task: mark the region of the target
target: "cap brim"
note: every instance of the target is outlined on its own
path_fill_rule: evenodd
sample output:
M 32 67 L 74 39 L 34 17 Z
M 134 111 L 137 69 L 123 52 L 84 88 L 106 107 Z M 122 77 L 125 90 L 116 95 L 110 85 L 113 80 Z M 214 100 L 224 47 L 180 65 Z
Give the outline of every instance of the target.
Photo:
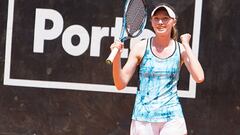
M 151 16 L 153 16 L 158 9 L 163 8 L 165 9 L 170 17 L 176 19 L 176 16 L 173 10 L 169 7 L 165 5 L 160 5 L 158 6 L 152 11 Z

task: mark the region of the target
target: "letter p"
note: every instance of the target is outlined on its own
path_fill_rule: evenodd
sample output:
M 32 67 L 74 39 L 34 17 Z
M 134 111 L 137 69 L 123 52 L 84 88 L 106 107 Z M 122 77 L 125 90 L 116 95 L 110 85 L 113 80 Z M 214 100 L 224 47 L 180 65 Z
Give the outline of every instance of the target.
M 58 37 L 61 33 L 63 29 L 63 19 L 60 13 L 55 10 L 51 9 L 44 9 L 38 8 L 36 9 L 35 20 L 34 37 L 33 53 L 34 52 L 39 53 L 43 53 L 44 51 L 44 40 L 52 40 Z M 45 29 L 46 21 L 47 19 L 52 21 L 53 23 L 53 25 L 51 29 Z

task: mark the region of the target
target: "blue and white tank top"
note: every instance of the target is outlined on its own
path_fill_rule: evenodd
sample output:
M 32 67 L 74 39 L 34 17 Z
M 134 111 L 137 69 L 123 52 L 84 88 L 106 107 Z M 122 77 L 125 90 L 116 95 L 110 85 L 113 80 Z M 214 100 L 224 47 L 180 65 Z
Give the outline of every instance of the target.
M 180 51 L 178 42 L 175 41 L 175 49 L 172 55 L 167 58 L 160 58 L 154 55 L 151 48 L 152 44 L 152 38 L 148 39 L 147 46 L 139 68 L 139 84 L 134 106 L 132 118 L 134 120 L 150 122 L 163 122 L 171 120 L 175 118 L 183 118 L 183 114 L 181 106 L 178 98 L 177 91 L 177 84 L 179 79 L 180 65 L 181 67 L 180 60 Z

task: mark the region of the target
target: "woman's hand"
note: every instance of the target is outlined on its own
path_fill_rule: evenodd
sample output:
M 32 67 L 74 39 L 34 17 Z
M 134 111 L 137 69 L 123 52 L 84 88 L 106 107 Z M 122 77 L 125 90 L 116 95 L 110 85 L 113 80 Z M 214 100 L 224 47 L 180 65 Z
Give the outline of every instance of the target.
M 185 34 L 181 35 L 180 38 L 183 45 L 184 45 L 188 44 L 188 46 L 191 38 L 191 35 L 188 33 Z
M 123 52 L 124 44 L 123 43 L 119 41 L 116 41 L 112 43 L 110 47 L 111 51 L 115 48 L 117 48 L 121 54 L 122 50 Z

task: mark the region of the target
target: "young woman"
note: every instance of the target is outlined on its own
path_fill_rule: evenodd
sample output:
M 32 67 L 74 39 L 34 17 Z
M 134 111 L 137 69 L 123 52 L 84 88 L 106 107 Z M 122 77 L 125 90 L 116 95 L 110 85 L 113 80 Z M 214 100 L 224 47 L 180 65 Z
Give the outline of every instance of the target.
M 133 75 L 137 67 L 139 66 L 139 84 L 132 116 L 132 120 L 130 134 L 133 135 L 187 135 L 187 130 L 182 110 L 177 93 L 177 83 L 179 78 L 179 74 L 181 66 L 184 63 L 195 81 L 198 83 L 204 82 L 204 72 L 197 58 L 193 54 L 189 44 L 191 36 L 190 34 L 184 34 L 180 36 L 181 43 L 177 42 L 177 37 L 176 22 L 177 24 L 176 15 L 173 10 L 168 4 L 160 4 L 152 11 L 151 18 L 151 24 L 155 33 L 154 37 L 141 41 L 131 49 L 127 62 L 122 68 L 120 57 L 123 46 L 123 43 L 119 42 L 114 42 L 111 46 L 112 50 L 115 46 L 120 50 L 115 58 L 113 62 L 113 77 L 116 88 L 120 90 L 126 87 L 126 86 Z

